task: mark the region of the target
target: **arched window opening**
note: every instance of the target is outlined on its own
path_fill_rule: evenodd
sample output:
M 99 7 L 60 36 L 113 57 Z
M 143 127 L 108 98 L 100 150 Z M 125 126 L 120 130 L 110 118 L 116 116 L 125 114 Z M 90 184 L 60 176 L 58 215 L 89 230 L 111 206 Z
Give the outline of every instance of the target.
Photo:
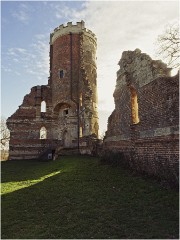
M 138 102 L 136 90 L 132 87 L 130 87 L 131 95 L 131 109 L 132 119 L 132 123 L 135 124 L 139 123 L 139 119 L 138 108 Z
M 40 132 L 40 139 L 46 139 L 47 137 L 47 131 L 45 127 L 41 127 Z
M 47 102 L 43 101 L 41 103 L 41 112 L 46 112 L 46 103 Z

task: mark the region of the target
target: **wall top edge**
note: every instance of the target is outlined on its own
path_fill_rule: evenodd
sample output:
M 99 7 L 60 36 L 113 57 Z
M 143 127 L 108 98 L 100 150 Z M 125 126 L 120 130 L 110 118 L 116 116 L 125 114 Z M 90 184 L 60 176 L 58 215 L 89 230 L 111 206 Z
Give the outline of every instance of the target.
M 85 27 L 85 22 L 83 21 L 79 22 L 76 23 L 78 24 L 73 25 L 72 22 L 68 22 L 66 26 L 63 24 L 62 24 L 58 27 L 54 29 L 54 30 L 50 35 L 50 44 L 52 44 L 56 38 L 60 37 L 60 36 L 72 33 L 84 33 L 84 34 L 89 36 L 93 38 L 94 38 L 95 42 L 97 40 L 96 35 L 90 30 L 86 28 Z

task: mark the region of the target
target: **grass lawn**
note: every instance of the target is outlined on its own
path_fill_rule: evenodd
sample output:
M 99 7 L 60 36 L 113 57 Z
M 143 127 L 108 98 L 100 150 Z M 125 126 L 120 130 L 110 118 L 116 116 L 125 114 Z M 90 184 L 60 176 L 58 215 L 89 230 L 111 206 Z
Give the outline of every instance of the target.
M 127 239 L 143 239 L 147 238 L 152 239 L 166 239 L 179 238 L 178 211 L 179 200 L 178 199 L 178 193 L 174 190 L 169 190 L 163 189 L 156 183 L 151 180 L 147 180 L 143 179 L 139 176 L 133 176 L 129 171 L 100 164 L 99 159 L 88 157 L 62 157 L 61 159 L 51 162 L 23 161 L 10 161 L 2 162 L 1 166 L 2 172 L 2 187 L 1 210 L 2 217 L 1 236 L 2 239 L 61 239 L 83 238 Z

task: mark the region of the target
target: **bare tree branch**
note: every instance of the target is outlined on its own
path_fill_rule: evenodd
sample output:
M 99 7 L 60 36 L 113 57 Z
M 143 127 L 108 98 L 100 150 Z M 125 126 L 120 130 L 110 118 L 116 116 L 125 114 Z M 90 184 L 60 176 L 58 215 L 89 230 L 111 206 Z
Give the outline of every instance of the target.
M 9 130 L 8 129 L 6 123 L 6 119 L 2 118 L 1 119 L 0 126 L 0 130 L 1 146 L 1 150 L 7 150 L 9 146 L 10 134 Z
M 156 51 L 157 56 L 161 57 L 167 64 L 168 66 L 172 68 L 176 68 L 180 66 L 180 44 L 179 31 L 179 27 L 178 23 L 174 24 L 173 24 L 166 26 L 165 32 L 158 36 L 156 43 L 157 48 Z

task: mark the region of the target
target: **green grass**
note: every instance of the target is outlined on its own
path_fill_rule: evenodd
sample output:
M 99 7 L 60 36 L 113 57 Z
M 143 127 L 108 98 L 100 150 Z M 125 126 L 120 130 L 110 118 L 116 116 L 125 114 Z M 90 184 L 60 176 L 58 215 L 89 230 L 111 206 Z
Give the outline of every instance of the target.
M 88 157 L 62 157 L 61 159 L 51 162 L 21 161 L 12 161 L 2 162 L 1 166 L 2 170 L 2 188 L 1 211 L 2 216 L 1 239 L 8 239 L 67 239 L 73 238 L 77 239 L 92 238 L 118 239 L 129 238 L 143 239 L 147 238 L 152 239 L 167 239 L 178 238 L 178 207 L 179 203 L 178 198 L 178 193 L 174 190 L 169 190 L 163 189 L 156 183 L 151 180 L 147 180 L 143 179 L 139 176 L 133 176 L 129 171 L 100 164 L 99 159 Z

